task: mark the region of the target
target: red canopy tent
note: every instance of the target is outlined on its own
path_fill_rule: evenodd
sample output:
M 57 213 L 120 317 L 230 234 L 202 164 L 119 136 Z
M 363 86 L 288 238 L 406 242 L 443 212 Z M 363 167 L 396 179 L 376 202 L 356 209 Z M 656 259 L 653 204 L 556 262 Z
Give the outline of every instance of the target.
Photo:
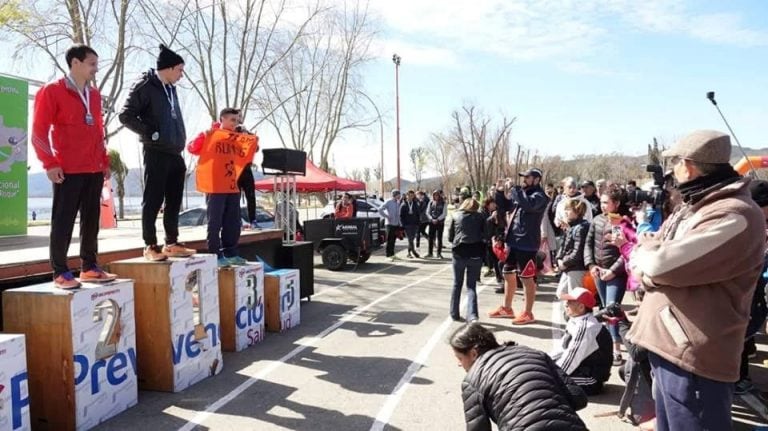
M 365 183 L 361 182 L 337 177 L 320 169 L 307 159 L 306 162 L 306 176 L 296 176 L 296 193 L 303 193 L 337 191 L 358 191 L 365 190 Z M 272 192 L 274 189 L 274 181 L 273 177 L 267 177 L 254 182 L 255 190 L 263 192 Z

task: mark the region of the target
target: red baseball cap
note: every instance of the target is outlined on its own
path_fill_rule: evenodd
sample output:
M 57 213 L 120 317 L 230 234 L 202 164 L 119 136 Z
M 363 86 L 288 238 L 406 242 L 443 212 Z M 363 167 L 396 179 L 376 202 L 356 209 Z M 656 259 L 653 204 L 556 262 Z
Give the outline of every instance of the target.
M 560 299 L 567 301 L 576 301 L 582 303 L 585 307 L 589 308 L 593 308 L 596 303 L 594 296 L 590 291 L 582 287 L 579 287 L 572 289 L 570 293 L 565 293 L 561 294 Z

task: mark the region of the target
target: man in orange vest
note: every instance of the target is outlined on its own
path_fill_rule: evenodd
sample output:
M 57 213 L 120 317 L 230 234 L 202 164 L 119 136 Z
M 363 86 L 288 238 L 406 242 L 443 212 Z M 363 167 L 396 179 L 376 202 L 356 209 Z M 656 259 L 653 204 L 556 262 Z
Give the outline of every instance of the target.
M 246 264 L 246 260 L 238 255 L 237 247 L 241 231 L 238 178 L 247 164 L 252 162 L 253 156 L 258 148 L 258 137 L 254 135 L 238 133 L 238 127 L 241 123 L 240 109 L 226 108 L 220 112 L 219 123 L 214 123 L 211 130 L 202 133 L 187 146 L 189 153 L 200 156 L 196 174 L 197 190 L 206 193 L 208 224 L 207 238 L 208 250 L 218 256 L 218 264 L 221 267 Z

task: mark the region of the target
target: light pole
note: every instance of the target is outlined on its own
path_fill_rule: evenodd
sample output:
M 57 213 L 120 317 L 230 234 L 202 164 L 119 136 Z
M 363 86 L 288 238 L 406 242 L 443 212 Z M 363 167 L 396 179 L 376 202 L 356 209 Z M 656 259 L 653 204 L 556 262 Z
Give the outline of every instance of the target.
M 399 67 L 401 63 L 401 57 L 394 53 L 392 59 L 395 65 L 396 85 L 396 144 L 397 162 L 396 166 L 397 172 L 397 189 L 400 190 L 401 188 L 400 161 L 400 135 L 399 112 Z
M 381 150 L 380 159 L 380 197 L 383 197 L 385 192 L 384 189 L 384 173 L 383 169 L 384 159 L 384 146 L 383 127 L 383 123 L 381 115 L 379 110 L 377 106 L 371 98 L 366 94 L 362 92 L 358 92 L 363 96 L 369 101 L 374 108 L 377 114 L 380 125 L 380 152 Z

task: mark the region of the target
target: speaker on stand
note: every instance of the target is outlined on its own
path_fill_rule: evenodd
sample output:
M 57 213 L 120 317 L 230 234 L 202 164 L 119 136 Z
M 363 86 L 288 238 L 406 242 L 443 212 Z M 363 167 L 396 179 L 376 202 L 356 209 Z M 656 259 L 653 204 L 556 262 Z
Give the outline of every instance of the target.
M 284 240 L 282 245 L 277 248 L 275 255 L 275 266 L 282 268 L 289 268 L 300 269 L 300 298 L 310 298 L 314 293 L 314 247 L 312 242 L 295 242 L 295 236 L 298 219 L 296 200 L 296 185 L 295 176 L 306 176 L 306 153 L 302 151 L 282 148 L 263 150 L 262 171 L 267 175 L 275 175 L 275 215 L 277 226 L 284 230 Z

